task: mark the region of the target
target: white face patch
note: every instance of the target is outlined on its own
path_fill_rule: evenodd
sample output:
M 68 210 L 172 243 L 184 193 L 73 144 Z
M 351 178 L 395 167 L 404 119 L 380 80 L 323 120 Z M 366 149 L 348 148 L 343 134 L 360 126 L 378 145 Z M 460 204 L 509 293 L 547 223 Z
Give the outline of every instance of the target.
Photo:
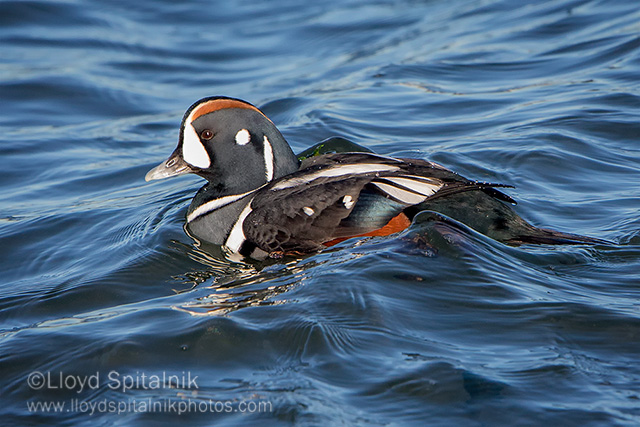
M 302 209 L 306 215 L 311 216 L 316 212 L 310 207 L 303 207 Z
M 274 160 L 272 147 L 266 135 L 264 137 L 264 150 L 265 172 L 267 183 L 273 179 L 274 169 Z
M 183 135 L 182 155 L 184 160 L 189 164 L 198 168 L 205 169 L 209 167 L 211 163 L 210 158 L 199 137 L 195 130 L 191 124 L 186 124 Z
M 236 144 L 241 145 L 245 145 L 249 143 L 251 139 L 250 132 L 246 129 L 242 129 L 236 133 L 235 140 Z
M 355 202 L 352 197 L 353 196 L 347 195 L 345 195 L 342 200 L 344 205 L 346 209 L 351 209 L 353 206 Z

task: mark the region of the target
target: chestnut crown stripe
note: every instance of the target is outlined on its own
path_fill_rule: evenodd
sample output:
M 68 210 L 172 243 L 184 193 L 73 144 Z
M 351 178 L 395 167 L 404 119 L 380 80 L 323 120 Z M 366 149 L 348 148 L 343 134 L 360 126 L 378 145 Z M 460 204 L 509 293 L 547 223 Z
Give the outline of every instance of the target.
M 187 119 L 187 122 L 191 122 L 204 115 L 216 111 L 228 108 L 232 108 L 247 109 L 257 111 L 266 118 L 266 116 L 256 107 L 248 103 L 233 99 L 227 99 L 224 98 L 220 99 L 215 99 L 203 102 L 193 109 L 190 113 Z

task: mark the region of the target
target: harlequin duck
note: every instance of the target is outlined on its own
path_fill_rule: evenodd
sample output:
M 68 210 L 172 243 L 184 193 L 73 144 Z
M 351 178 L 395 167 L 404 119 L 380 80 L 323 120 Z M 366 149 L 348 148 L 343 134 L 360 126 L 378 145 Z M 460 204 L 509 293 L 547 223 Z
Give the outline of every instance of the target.
M 598 243 L 597 239 L 536 228 L 520 218 L 506 203 L 516 203 L 507 195 L 496 189 L 507 185 L 471 181 L 435 163 L 424 160 L 391 158 L 368 152 L 349 152 L 314 155 L 300 161 L 272 121 L 257 107 L 239 99 L 224 97 L 207 97 L 193 104 L 183 116 L 177 147 L 169 159 L 148 172 L 145 179 L 149 181 L 193 172 L 209 181 L 196 194 L 187 212 L 187 231 L 196 239 L 223 246 L 232 252 L 258 259 L 317 251 L 352 237 L 363 236 L 385 236 L 407 228 L 416 214 L 423 210 L 435 210 L 458 219 L 481 232 L 507 243 Z

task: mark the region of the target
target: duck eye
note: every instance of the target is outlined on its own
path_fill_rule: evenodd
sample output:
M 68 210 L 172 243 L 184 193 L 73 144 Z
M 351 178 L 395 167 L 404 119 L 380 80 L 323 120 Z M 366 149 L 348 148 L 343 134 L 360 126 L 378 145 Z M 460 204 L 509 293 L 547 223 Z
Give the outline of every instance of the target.
M 204 140 L 210 140 L 214 135 L 212 131 L 207 129 L 206 129 L 201 132 L 201 138 Z

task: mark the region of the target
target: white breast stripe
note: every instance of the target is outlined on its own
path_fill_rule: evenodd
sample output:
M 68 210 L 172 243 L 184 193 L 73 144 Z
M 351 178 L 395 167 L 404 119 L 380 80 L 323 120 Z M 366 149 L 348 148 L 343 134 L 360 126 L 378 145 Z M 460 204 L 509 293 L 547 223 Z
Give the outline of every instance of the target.
M 242 198 L 257 190 L 254 190 L 241 194 L 224 196 L 207 202 L 197 208 L 187 216 L 187 222 L 190 222 L 203 215 L 213 211 L 219 208 L 227 205 Z
M 410 178 L 408 177 L 385 177 L 384 180 L 388 181 L 406 188 L 414 191 L 420 194 L 428 197 L 434 194 L 442 187 L 442 183 L 435 183 L 437 182 L 428 183 L 424 181 Z
M 239 216 L 238 219 L 231 230 L 225 244 L 226 247 L 233 252 L 238 252 L 245 241 L 246 237 L 243 230 L 243 223 L 246 218 L 252 210 L 250 205 L 254 198 L 251 198 Z
M 182 149 L 183 159 L 189 164 L 196 167 L 204 169 L 209 168 L 211 161 L 207 152 L 201 142 L 200 139 L 192 125 L 187 123 L 184 128 Z
M 274 169 L 274 160 L 272 147 L 266 135 L 264 137 L 264 151 L 265 171 L 267 182 L 271 181 L 273 179 Z
M 316 179 L 323 178 L 336 177 L 346 175 L 358 175 L 379 172 L 387 172 L 399 170 L 399 167 L 395 166 L 380 164 L 352 164 L 328 168 L 311 173 L 304 176 L 287 179 L 280 182 L 271 188 L 271 192 L 309 183 Z
M 423 202 L 427 197 L 407 190 L 404 190 L 392 185 L 374 181 L 371 183 L 375 185 L 379 188 L 385 193 L 403 203 L 410 205 L 414 205 Z

